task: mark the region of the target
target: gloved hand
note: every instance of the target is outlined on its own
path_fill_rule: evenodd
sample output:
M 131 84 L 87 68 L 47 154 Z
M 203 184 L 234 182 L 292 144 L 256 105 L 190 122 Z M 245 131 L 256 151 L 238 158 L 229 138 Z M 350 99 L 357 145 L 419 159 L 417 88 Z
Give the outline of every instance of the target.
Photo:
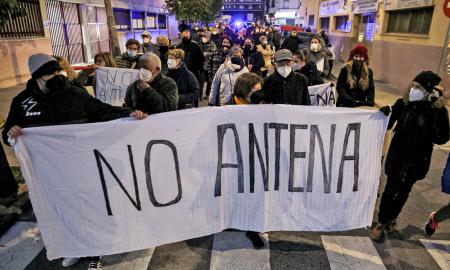
M 392 111 L 391 108 L 391 106 L 385 106 L 381 108 L 378 110 L 382 112 L 387 116 L 389 116 Z

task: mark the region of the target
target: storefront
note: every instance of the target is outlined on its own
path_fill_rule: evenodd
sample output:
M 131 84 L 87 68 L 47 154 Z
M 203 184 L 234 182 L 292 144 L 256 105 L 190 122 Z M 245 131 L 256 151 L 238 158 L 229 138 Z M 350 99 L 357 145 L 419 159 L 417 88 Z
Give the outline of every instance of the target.
M 356 38 L 355 43 L 363 43 L 369 50 L 369 56 L 373 45 L 374 37 L 376 29 L 376 20 L 378 8 L 378 0 L 360 0 L 353 3 L 353 13 L 355 14 L 354 18 L 355 24 Z

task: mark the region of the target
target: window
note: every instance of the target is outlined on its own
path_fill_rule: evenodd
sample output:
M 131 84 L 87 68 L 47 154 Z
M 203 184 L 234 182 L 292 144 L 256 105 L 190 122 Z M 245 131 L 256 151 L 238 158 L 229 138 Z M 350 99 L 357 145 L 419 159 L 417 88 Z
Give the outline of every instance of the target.
M 110 52 L 109 43 L 109 29 L 107 23 L 107 19 L 106 10 L 104 7 L 88 6 L 86 8 L 86 28 L 89 56 L 90 60 L 99 52 Z
M 289 4 L 290 0 L 284 0 L 283 3 L 283 8 L 289 8 Z
M 21 38 L 40 37 L 44 37 L 44 32 L 41 13 L 40 8 L 39 0 L 18 0 L 17 2 L 18 6 L 23 8 L 27 11 L 25 16 L 12 19 L 9 19 L 4 26 L 0 28 L 0 38 Z
M 310 15 L 309 17 L 308 24 L 310 26 L 314 26 L 315 24 L 314 19 L 314 15 Z
M 156 14 L 151 13 L 147 13 L 147 25 L 146 23 L 147 29 L 155 29 L 157 28 L 156 21 L 157 17 L 156 19 Z
M 329 30 L 329 28 L 330 18 L 328 17 L 324 18 L 320 18 L 320 28 L 322 29 Z
M 167 24 L 166 15 L 164 14 L 158 14 L 158 28 L 161 29 L 167 29 Z
M 341 31 L 347 32 L 351 32 L 351 21 L 349 21 L 349 16 L 347 15 L 343 16 L 337 16 L 336 18 L 336 22 L 335 29 Z
M 145 28 L 144 23 L 144 19 L 145 15 L 144 12 L 140 11 L 132 11 L 132 23 L 133 29 L 140 30 L 144 29 Z
M 431 24 L 434 7 L 428 7 L 430 8 L 414 9 L 410 10 L 394 11 L 389 12 L 389 18 L 387 32 L 400 33 L 428 34 Z
M 130 12 L 129 10 L 114 9 L 113 11 L 116 25 L 116 28 L 120 30 L 127 30 L 131 29 Z
M 271 7 L 274 8 L 275 6 L 275 0 L 272 0 L 271 3 Z

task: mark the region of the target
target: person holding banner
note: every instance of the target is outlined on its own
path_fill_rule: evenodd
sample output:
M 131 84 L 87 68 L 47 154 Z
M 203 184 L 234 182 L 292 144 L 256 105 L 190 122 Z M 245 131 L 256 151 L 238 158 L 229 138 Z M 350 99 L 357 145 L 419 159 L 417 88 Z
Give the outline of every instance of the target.
M 265 78 L 263 87 L 264 101 L 265 103 L 278 104 L 307 105 L 311 105 L 310 96 L 309 96 L 307 79 L 302 75 L 296 72 L 293 72 L 293 68 L 292 53 L 287 49 L 281 49 L 275 53 L 275 70 L 272 74 Z
M 60 74 L 62 68 L 54 57 L 44 54 L 36 54 L 29 57 L 28 65 L 32 77 L 27 83 L 26 88 L 13 99 L 5 125 L 2 133 L 2 137 L 5 144 L 9 144 L 18 137 L 24 134 L 23 128 L 37 126 L 69 124 L 106 121 L 130 116 L 139 119 L 144 119 L 147 115 L 140 111 L 133 111 L 127 108 L 114 107 L 108 104 L 102 102 L 88 94 L 86 90 L 76 85 L 70 83 L 67 77 Z M 66 258 L 63 262 L 63 266 L 69 266 L 75 264 L 79 258 Z M 100 257 L 92 257 L 91 260 L 92 265 L 100 265 Z
M 293 55 L 293 62 L 294 60 L 293 69 L 294 71 L 299 73 L 303 75 L 307 78 L 308 84 L 308 86 L 312 86 L 317 85 L 324 84 L 324 81 L 319 70 L 317 68 L 315 63 L 307 59 L 306 55 L 304 50 L 300 50 L 300 52 Z
M 132 83 L 127 89 L 125 96 L 125 106 L 142 111 L 148 114 L 153 114 L 176 110 L 178 105 L 178 89 L 176 83 L 173 79 L 167 77 L 161 73 L 161 62 L 159 57 L 156 54 L 150 53 L 142 55 L 139 61 L 140 71 L 140 79 Z
M 337 82 L 337 88 L 338 95 L 337 106 L 340 107 L 349 107 L 368 106 L 373 107 L 375 99 L 375 89 L 372 70 L 369 67 L 368 49 L 362 45 L 357 45 L 350 53 L 349 59 L 346 65 L 341 70 Z
M 136 68 L 136 66 L 140 56 L 138 53 L 139 52 L 140 44 L 138 40 L 133 39 L 129 39 L 126 43 L 126 49 L 127 51 L 121 55 L 115 58 L 116 62 L 118 68 L 125 68 L 132 69 Z
M 415 182 L 425 177 L 429 169 L 434 144 L 444 144 L 449 140 L 450 130 L 448 113 L 445 107 L 447 101 L 442 92 L 437 86 L 442 79 L 432 71 L 423 71 L 414 78 L 410 89 L 403 98 L 398 99 L 392 107 L 388 106 L 379 109 L 387 115 L 392 111 L 388 127 L 389 130 L 396 124 L 394 135 L 391 142 L 385 164 L 385 172 L 387 176 L 387 182 L 379 205 L 378 222 L 371 232 L 370 237 L 376 241 L 380 240 L 385 231 L 392 232 L 396 231 L 396 221 L 404 205 Z
M 307 48 L 308 55 L 307 53 L 308 60 L 313 62 L 316 63 L 317 69 L 321 72 L 321 76 L 324 78 L 328 75 L 329 71 L 329 66 L 328 57 L 330 53 L 329 52 L 320 36 L 316 35 L 311 39 L 311 43 L 309 47 L 310 48 Z
M 90 68 L 81 71 L 76 79 L 76 82 L 83 86 L 92 86 L 95 94 L 96 94 L 96 80 L 95 71 L 99 66 L 104 67 L 111 67 L 115 68 L 116 66 L 115 60 L 109 52 L 101 52 L 97 54 L 96 54 L 94 58 L 94 65 L 89 66 Z
M 169 71 L 168 73 L 168 77 L 173 79 L 176 83 L 178 88 L 178 109 L 185 109 L 189 108 L 198 107 L 198 96 L 200 92 L 199 85 L 197 80 L 192 72 L 188 70 L 184 62 L 185 55 L 183 50 L 179 49 L 174 49 L 169 51 L 168 62 Z

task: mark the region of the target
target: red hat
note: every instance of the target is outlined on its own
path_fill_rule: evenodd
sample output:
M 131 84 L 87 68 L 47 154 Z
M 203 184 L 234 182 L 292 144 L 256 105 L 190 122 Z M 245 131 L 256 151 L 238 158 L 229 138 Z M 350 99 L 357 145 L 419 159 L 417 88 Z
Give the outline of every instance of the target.
M 353 59 L 355 55 L 358 55 L 364 57 L 366 63 L 368 64 L 369 60 L 368 53 L 368 49 L 363 45 L 357 45 L 350 53 L 349 59 L 348 61 L 354 60 Z

